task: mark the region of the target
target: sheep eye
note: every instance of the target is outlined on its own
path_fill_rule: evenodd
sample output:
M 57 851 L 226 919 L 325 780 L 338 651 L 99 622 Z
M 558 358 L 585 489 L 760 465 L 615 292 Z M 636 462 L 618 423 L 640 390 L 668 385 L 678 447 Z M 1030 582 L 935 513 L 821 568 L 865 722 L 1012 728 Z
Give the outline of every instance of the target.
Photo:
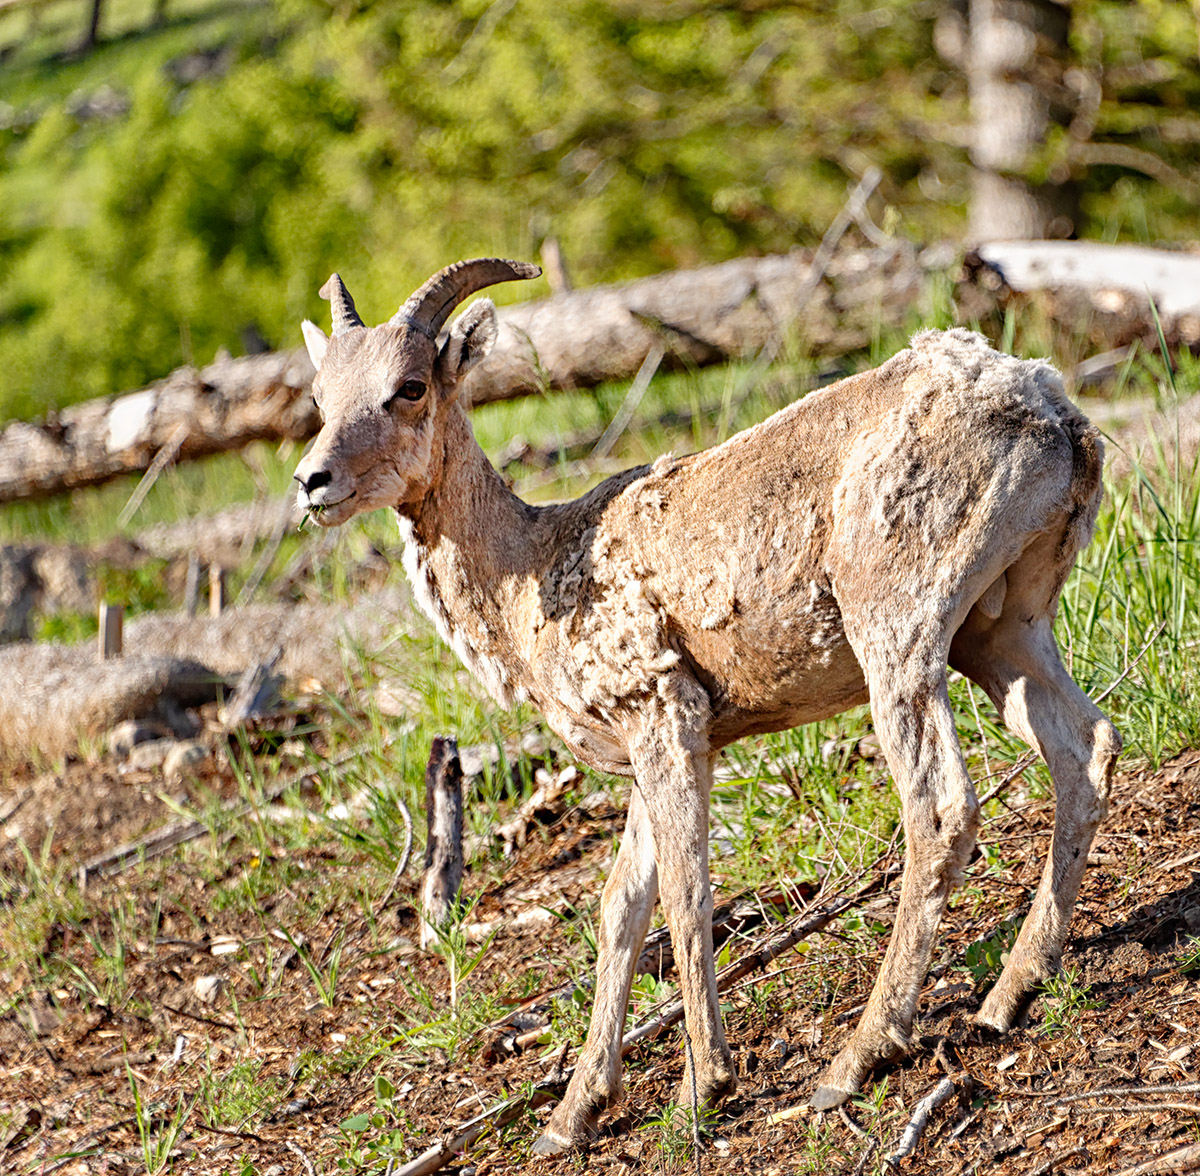
M 385 407 L 390 407 L 397 399 L 409 402 L 419 401 L 425 393 L 426 385 L 420 380 L 406 380 L 398 386 L 393 394 L 388 400 Z

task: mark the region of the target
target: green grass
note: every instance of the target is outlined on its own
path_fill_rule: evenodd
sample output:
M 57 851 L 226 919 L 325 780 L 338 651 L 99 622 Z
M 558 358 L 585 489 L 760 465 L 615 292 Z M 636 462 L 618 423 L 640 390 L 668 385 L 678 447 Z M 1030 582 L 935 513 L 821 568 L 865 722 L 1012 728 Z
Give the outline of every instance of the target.
M 262 1059 L 248 1059 L 220 1072 L 210 1069 L 200 1079 L 197 1100 L 200 1113 L 210 1127 L 229 1128 L 240 1131 L 269 1114 L 282 1102 L 286 1091 L 286 1081 L 278 1075 L 264 1075 Z
M 91 0 L 54 0 L 50 2 L 20 4 L 0 10 L 0 53 L 4 64 L 0 79 L 0 99 L 14 108 L 18 116 L 27 109 L 38 112 L 78 94 L 92 94 L 104 85 L 126 91 L 171 59 L 240 40 L 262 24 L 269 5 L 253 0 L 166 0 L 164 22 L 154 24 L 155 0 L 105 0 L 98 45 L 87 54 L 76 54 L 90 20 Z
M 263 798 L 297 759 L 230 749 L 249 813 L 232 817 L 213 796 L 190 800 L 214 836 L 180 851 L 181 863 L 203 888 L 205 919 L 252 915 L 262 935 L 238 957 L 241 1007 L 273 998 L 270 974 L 285 945 L 271 934 L 279 926 L 310 941 L 301 952 L 300 982 L 318 1004 L 344 1005 L 363 955 L 389 951 L 394 924 L 374 916 L 404 843 L 401 805 L 419 815 L 431 737 L 452 732 L 462 745 L 489 743 L 500 753 L 467 804 L 468 832 L 486 833 L 512 795 L 514 768 L 521 792 L 531 788 L 534 763 L 511 748 L 544 723 L 531 707 L 496 707 L 421 620 L 407 616 L 383 648 L 347 651 L 347 687 L 327 700 L 319 722 L 328 759 L 357 748 L 358 755 L 338 769 L 318 768 L 313 791 L 289 790 L 272 809 Z M 1103 705 L 1122 729 L 1129 759 L 1154 764 L 1200 739 L 1199 626 L 1195 604 L 1200 578 L 1200 470 L 1174 468 L 1161 452 L 1125 483 L 1108 486 L 1095 534 L 1063 593 L 1057 633 L 1076 679 L 1095 697 L 1116 683 Z M 835 882 L 876 857 L 897 834 L 900 804 L 883 765 L 857 750 L 870 729 L 869 710 L 860 708 L 819 724 L 743 741 L 725 751 L 713 797 L 713 876 L 722 892 L 773 887 L 782 879 Z M 118 899 L 81 894 L 46 848 L 28 851 L 22 876 L 0 881 L 0 951 L 43 988 L 72 988 L 87 1006 L 127 1004 L 129 947 L 152 914 Z M 396 1065 L 420 1065 L 437 1051 L 457 1065 L 474 1057 L 483 1031 L 545 977 L 538 970 L 497 982 L 488 943 L 468 943 L 461 913 L 442 941 L 443 973 L 397 971 L 395 1024 L 351 1040 L 339 1054 L 308 1053 L 297 1067 L 295 1080 L 320 1089 L 387 1057 Z M 712 444 L 779 407 L 793 382 L 811 380 L 814 368 L 797 360 L 771 370 L 764 391 L 745 392 L 746 367 L 671 374 L 655 380 L 617 453 L 629 463 Z M 734 1017 L 769 1026 L 790 1003 L 823 1010 L 868 979 L 863 970 L 883 929 L 867 918 L 848 917 L 833 937 L 809 944 L 779 965 L 788 975 L 729 994 Z M 229 456 L 167 472 L 131 526 L 173 519 L 286 487 L 296 452 L 256 445 L 245 457 Z M 493 453 L 518 433 L 543 446 L 604 425 L 625 393 L 612 386 L 584 396 L 544 396 L 485 408 L 474 415 L 481 441 Z M 30 538 L 45 526 L 92 543 L 110 536 L 131 483 L 0 513 L 0 536 Z M 1000 725 L 989 702 L 957 678 L 950 688 L 966 759 L 976 780 L 1025 751 Z M 242 1061 L 201 1088 L 197 1109 L 209 1124 L 250 1124 L 280 1097 L 278 1082 Z M 389 1103 L 342 1123 L 337 1143 L 346 1162 L 380 1161 L 417 1141 Z M 342 531 L 322 570 L 319 591 L 330 600 L 346 598 L 349 562 L 370 542 L 395 546 L 393 523 L 382 511 Z M 1122 376 L 1122 395 L 1156 398 L 1166 406 L 1196 390 L 1197 364 L 1181 362 L 1173 374 L 1161 356 L 1142 353 Z M 594 960 L 596 890 L 564 918 L 559 975 L 586 975 Z M 1079 1033 L 1091 998 L 1068 973 L 1044 993 L 1046 1031 Z M 980 932 L 962 962 L 981 988 L 997 974 L 1015 927 L 1004 924 Z M 591 995 L 583 993 L 554 1010 L 551 1041 L 583 1041 Z M 177 1116 L 193 1109 L 181 1103 L 144 1122 L 145 1166 L 160 1162 Z M 668 1166 L 688 1163 L 691 1133 L 676 1139 L 669 1116 L 643 1126 Z M 895 1111 L 885 1085 L 874 1088 L 857 1113 L 875 1132 L 892 1130 Z M 373 693 L 381 682 L 400 684 L 413 703 L 401 719 L 381 715 Z M 466 902 L 478 897 L 507 867 L 498 856 L 477 861 L 468 876 Z M 670 994 L 662 984 L 642 978 L 634 991 L 633 1021 Z M 607 788 L 619 805 L 627 784 L 584 769 L 576 796 Z M 69 963 L 46 945 L 55 925 L 68 926 L 81 947 Z M 829 1152 L 831 1139 L 817 1131 L 805 1143 L 814 1164 Z M 985 846 L 982 872 L 1004 873 L 1009 865 Z M 581 482 L 565 478 L 543 490 L 546 496 L 574 494 Z M 331 915 L 353 930 L 323 947 Z M 1177 965 L 1190 973 L 1200 953 L 1189 943 Z M 954 902 L 979 905 L 981 895 L 968 884 Z M 166 892 L 160 901 L 178 917 L 185 901 Z M 129 873 L 134 884 L 157 876 L 149 864 Z M 323 814 L 343 802 L 351 815 L 334 820 Z M 900 342 L 883 338 L 881 355 Z M 1049 787 L 1043 771 L 1032 787 Z

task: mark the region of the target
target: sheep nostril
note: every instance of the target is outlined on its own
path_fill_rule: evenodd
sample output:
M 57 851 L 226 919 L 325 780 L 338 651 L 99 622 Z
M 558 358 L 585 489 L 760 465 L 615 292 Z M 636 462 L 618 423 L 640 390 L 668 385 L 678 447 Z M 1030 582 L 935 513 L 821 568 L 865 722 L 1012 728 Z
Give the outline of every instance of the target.
M 326 470 L 318 470 L 309 475 L 306 480 L 296 473 L 295 480 L 299 481 L 306 491 L 311 494 L 321 487 L 328 484 L 333 480 L 330 472 Z

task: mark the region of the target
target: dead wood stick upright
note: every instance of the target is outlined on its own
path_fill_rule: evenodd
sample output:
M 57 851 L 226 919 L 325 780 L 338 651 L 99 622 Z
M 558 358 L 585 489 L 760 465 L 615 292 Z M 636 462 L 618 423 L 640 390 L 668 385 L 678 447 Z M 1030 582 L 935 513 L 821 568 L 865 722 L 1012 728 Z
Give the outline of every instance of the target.
M 123 651 L 123 627 L 124 605 L 111 605 L 102 601 L 99 607 L 99 659 L 102 661 L 120 657 Z
M 462 795 L 462 772 L 456 739 L 448 736 L 438 736 L 433 739 L 425 776 L 426 794 L 427 837 L 424 872 L 421 889 L 421 948 L 428 948 L 437 940 L 436 928 L 446 921 L 458 896 L 463 872 L 462 832 L 463 828 Z

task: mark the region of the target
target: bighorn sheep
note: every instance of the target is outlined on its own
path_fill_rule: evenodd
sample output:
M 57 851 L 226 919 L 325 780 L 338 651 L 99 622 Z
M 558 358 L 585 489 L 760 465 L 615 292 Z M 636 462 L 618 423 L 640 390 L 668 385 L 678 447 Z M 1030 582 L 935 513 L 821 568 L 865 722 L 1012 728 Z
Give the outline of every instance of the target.
M 1065 672 L 1051 630 L 1057 599 L 1078 551 L 1089 541 L 1101 492 L 1102 445 L 1097 432 L 1067 399 L 1051 366 L 1001 355 L 967 330 L 926 331 L 883 366 L 812 394 L 712 450 L 619 473 L 574 502 L 535 508 L 511 494 L 477 445 L 457 396 L 464 375 L 493 346 L 498 326 L 491 300 L 476 300 L 438 343 L 454 306 L 485 286 L 539 274 L 530 264 L 490 259 L 454 264 L 428 280 L 386 325 L 366 329 L 336 273 L 321 292 L 332 301 L 333 338 L 304 322 L 324 426 L 295 473 L 301 505 L 327 527 L 382 506 L 396 510 L 415 597 L 445 640 L 499 701 L 530 698 L 581 761 L 634 779 L 626 827 L 601 905 L 597 983 L 590 1030 L 571 1083 L 534 1150 L 548 1153 L 584 1142 L 621 1088 L 620 1042 L 634 964 L 659 893 L 672 936 L 700 1102 L 711 1107 L 734 1089 L 737 1077 L 719 1015 L 711 931 L 707 814 L 714 755 L 733 740 L 826 717 L 870 699 L 878 735 L 902 799 L 908 853 L 893 934 L 861 1023 L 823 1075 L 809 1106 L 831 1108 L 855 1093 L 877 1064 L 907 1047 L 938 921 L 976 841 L 978 803 L 961 754 L 947 691 L 947 663 L 984 687 L 1008 726 L 1047 760 L 1058 798 L 1050 860 L 1009 961 L 978 1015 L 983 1024 L 1005 1031 L 1059 961 L 1090 844 L 1103 816 L 1121 737 Z M 680 1102 L 691 1103 L 690 1072 Z

